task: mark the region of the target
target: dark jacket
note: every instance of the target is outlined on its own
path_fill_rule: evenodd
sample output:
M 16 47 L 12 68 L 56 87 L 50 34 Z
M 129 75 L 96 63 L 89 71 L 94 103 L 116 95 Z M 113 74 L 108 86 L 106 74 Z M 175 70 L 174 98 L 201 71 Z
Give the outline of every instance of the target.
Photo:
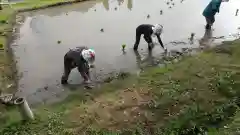
M 208 5 L 203 12 L 203 16 L 208 17 L 214 17 L 217 12 L 219 12 L 220 7 L 222 2 L 222 0 L 211 0 L 211 1 Z
M 64 58 L 64 61 L 70 61 L 66 63 L 72 62 L 71 63 L 73 64 L 70 66 L 75 67 L 80 67 L 80 69 L 83 65 L 88 64 L 86 60 L 84 60 L 84 58 L 82 56 L 82 51 L 85 49 L 89 49 L 86 47 L 78 47 L 74 49 L 70 49 L 66 54 Z
M 139 25 L 136 30 L 138 34 L 144 34 L 144 36 L 149 36 L 150 37 L 153 33 L 152 27 L 153 29 L 154 25 L 148 24 L 141 24 L 143 25 Z M 163 44 L 159 34 L 155 34 L 153 35 L 157 35 L 156 36 L 161 46 L 163 47 Z

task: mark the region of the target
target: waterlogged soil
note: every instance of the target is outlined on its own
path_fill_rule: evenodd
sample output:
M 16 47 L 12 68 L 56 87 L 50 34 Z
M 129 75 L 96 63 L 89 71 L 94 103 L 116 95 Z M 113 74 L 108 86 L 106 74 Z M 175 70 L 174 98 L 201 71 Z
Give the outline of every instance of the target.
M 224 40 L 232 40 L 238 37 L 240 24 L 240 15 L 236 15 L 236 11 L 240 4 L 240 0 L 232 0 L 226 3 L 222 3 L 220 13 L 216 15 L 216 20 L 212 31 L 205 32 L 205 19 L 202 15 L 202 12 L 210 0 L 114 0 L 99 0 L 83 2 L 78 4 L 62 6 L 59 7 L 19 14 L 17 18 L 22 18 L 24 22 L 19 22 L 15 40 L 12 45 L 16 59 L 19 72 L 19 86 L 17 95 L 27 97 L 31 104 L 39 103 L 43 103 L 60 100 L 65 97 L 70 91 L 60 85 L 60 81 L 63 71 L 63 58 L 66 52 L 71 48 L 79 46 L 87 46 L 96 50 L 96 68 L 91 70 L 92 79 L 95 83 L 117 72 L 123 71 L 135 73 L 145 66 L 150 65 L 156 65 L 163 55 L 163 51 L 160 45 L 156 45 L 152 53 L 148 53 L 147 49 L 147 45 L 142 38 L 138 53 L 134 53 L 132 49 L 135 39 L 135 30 L 138 25 L 143 24 L 154 24 L 159 23 L 163 25 L 164 29 L 161 37 L 165 45 L 169 51 L 180 51 L 189 48 L 197 48 L 200 46 L 212 45 L 217 44 Z M 68 81 L 74 86 L 79 84 L 83 81 L 77 70 L 73 70 Z M 122 51 L 122 44 L 126 45 L 125 52 Z

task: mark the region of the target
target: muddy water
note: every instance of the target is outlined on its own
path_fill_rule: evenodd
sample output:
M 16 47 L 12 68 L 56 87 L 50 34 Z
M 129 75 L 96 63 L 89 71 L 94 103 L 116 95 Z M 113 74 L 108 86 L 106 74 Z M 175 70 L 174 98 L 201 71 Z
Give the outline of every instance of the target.
M 147 51 L 147 45 L 142 38 L 139 48 L 139 54 L 136 55 L 132 50 L 135 38 L 135 28 L 140 24 L 148 23 L 153 24 L 160 23 L 165 27 L 162 36 L 162 40 L 169 50 L 174 50 L 184 48 L 197 48 L 199 45 L 199 41 L 202 37 L 206 36 L 204 28 L 205 22 L 205 18 L 201 15 L 204 8 L 208 4 L 209 0 L 172 0 L 167 1 L 161 0 L 100 0 L 98 1 L 90 1 L 77 4 L 48 9 L 24 14 L 25 20 L 19 29 L 19 35 L 13 44 L 16 58 L 18 62 L 19 73 L 22 77 L 19 81 L 19 90 L 18 95 L 25 96 L 33 103 L 49 101 L 65 97 L 69 91 L 61 87 L 60 80 L 63 70 L 63 56 L 69 49 L 79 46 L 87 46 L 95 49 L 97 57 L 96 60 L 96 69 L 92 71 L 92 79 L 96 81 L 110 73 L 116 71 L 131 71 L 135 72 L 145 64 L 154 64 L 153 58 L 158 59 L 163 51 L 158 44 L 154 49 L 152 55 L 149 55 Z M 217 43 L 217 38 L 230 40 L 234 38 L 231 34 L 237 33 L 240 26 L 240 16 L 235 16 L 236 9 L 239 8 L 240 0 L 231 0 L 229 3 L 222 3 L 220 13 L 216 17 L 216 22 L 211 33 L 214 38 L 200 42 L 204 44 Z M 78 73 L 75 69 L 71 74 L 69 79 L 71 84 L 79 84 L 83 81 Z M 126 52 L 122 53 L 121 44 L 126 44 Z M 191 43 L 189 40 L 191 33 L 196 33 Z M 145 61 L 138 64 L 139 60 Z

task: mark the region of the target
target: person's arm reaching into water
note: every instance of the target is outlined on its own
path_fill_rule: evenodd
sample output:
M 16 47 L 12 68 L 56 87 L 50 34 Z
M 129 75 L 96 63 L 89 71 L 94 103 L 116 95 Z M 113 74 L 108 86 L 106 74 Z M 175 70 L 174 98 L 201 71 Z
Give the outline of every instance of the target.
M 159 42 L 163 49 L 165 49 L 165 48 L 161 39 L 160 35 L 156 35 Z

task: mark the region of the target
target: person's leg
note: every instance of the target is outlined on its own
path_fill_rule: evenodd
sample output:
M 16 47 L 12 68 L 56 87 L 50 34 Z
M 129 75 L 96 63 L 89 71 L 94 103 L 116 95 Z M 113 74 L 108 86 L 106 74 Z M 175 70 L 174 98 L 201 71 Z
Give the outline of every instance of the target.
M 211 17 L 211 27 L 214 23 L 215 21 L 215 16 Z
M 141 36 L 141 34 L 139 30 L 137 28 L 136 33 L 136 40 L 134 46 L 134 50 L 137 50 L 140 42 Z
M 91 79 L 89 69 L 90 71 L 90 68 L 88 64 L 86 62 L 85 67 L 85 71 L 88 77 L 88 79 Z
M 151 50 L 154 46 L 152 40 L 151 35 L 144 35 L 144 38 L 145 40 L 148 44 L 148 49 Z
M 90 81 L 90 77 L 89 68 L 88 64 L 85 64 L 80 67 L 78 67 L 78 70 L 82 77 L 83 77 L 84 81 L 85 82 L 86 82 Z
M 207 25 L 206 23 L 206 29 L 211 29 L 212 22 L 210 18 L 209 17 L 205 17 Z
M 61 79 L 61 83 L 64 84 L 68 84 L 68 81 L 67 83 L 69 75 L 72 69 L 72 60 L 65 57 L 64 58 L 64 73 Z
M 206 29 L 211 29 L 212 26 L 215 21 L 215 17 L 213 16 L 211 17 L 204 17 L 206 18 L 207 26 L 206 24 Z

